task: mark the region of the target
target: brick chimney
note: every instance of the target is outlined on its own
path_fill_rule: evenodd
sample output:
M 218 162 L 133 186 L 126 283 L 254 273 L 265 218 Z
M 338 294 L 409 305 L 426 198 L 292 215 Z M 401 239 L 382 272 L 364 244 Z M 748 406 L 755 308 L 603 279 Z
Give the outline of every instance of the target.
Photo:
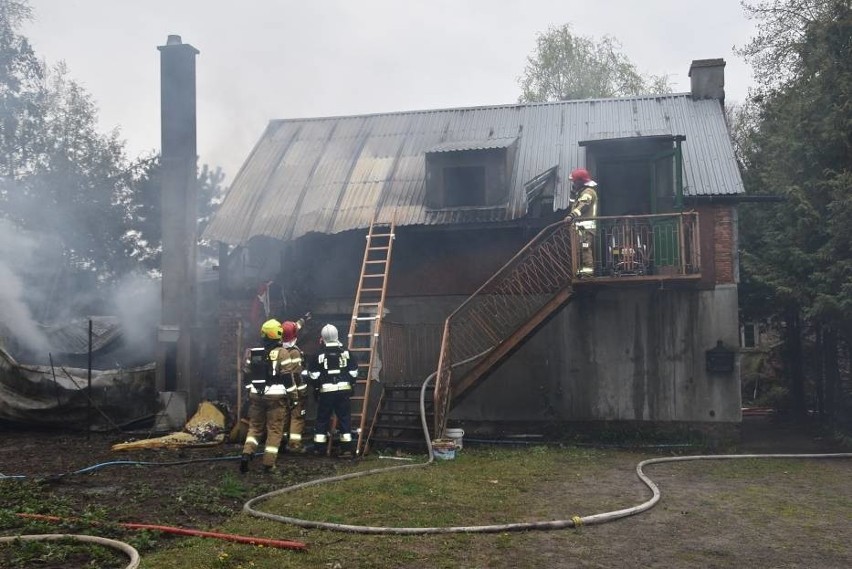
M 724 90 L 724 68 L 726 64 L 723 58 L 709 59 L 693 60 L 690 67 L 689 74 L 691 81 L 691 91 L 693 99 L 715 99 L 719 101 L 721 106 L 724 108 L 725 93 Z
M 168 400 L 183 399 L 188 409 L 193 411 L 199 402 L 200 388 L 193 362 L 192 337 L 196 323 L 196 240 L 197 206 L 196 75 L 196 55 L 200 52 L 191 45 L 182 43 L 180 35 L 169 35 L 165 46 L 159 46 L 161 74 L 161 158 L 162 177 L 161 200 L 162 256 L 162 313 L 158 336 L 156 381 L 159 392 L 171 394 Z

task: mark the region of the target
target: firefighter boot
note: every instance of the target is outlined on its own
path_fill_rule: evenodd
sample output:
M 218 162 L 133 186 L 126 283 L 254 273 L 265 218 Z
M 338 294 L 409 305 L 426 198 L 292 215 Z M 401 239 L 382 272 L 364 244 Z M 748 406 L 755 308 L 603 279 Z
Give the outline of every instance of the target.
M 351 441 L 345 441 L 340 443 L 339 457 L 347 457 L 351 460 L 355 460 L 357 457 L 355 449 L 355 441 L 349 440 Z
M 249 462 L 253 455 L 245 453 L 241 457 L 240 462 L 239 471 L 244 474 L 248 472 L 249 468 Z

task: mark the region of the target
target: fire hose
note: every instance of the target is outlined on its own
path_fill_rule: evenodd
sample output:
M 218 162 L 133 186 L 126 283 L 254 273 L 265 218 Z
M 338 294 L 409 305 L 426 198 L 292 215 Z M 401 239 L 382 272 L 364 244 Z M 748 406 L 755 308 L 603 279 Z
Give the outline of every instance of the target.
M 139 567 L 140 561 L 140 557 L 138 552 L 135 548 L 128 544 L 123 542 L 97 536 L 70 534 L 37 534 L 33 535 L 25 535 L 0 537 L 0 543 L 12 543 L 18 541 L 55 541 L 69 539 L 77 541 L 91 543 L 119 550 L 124 553 L 129 557 L 130 561 L 125 567 L 125 569 L 135 569 Z
M 420 406 L 421 422 L 429 456 L 428 462 L 374 469 L 314 480 L 287 487 L 255 497 L 244 504 L 243 511 L 252 516 L 303 527 L 362 534 L 381 534 L 404 535 L 460 533 L 490 533 L 533 530 L 552 530 L 600 524 L 645 512 L 658 503 L 661 498 L 659 487 L 643 472 L 644 467 L 654 464 L 699 460 L 719 460 L 769 458 L 790 459 L 823 459 L 852 458 L 852 453 L 820 454 L 754 454 L 732 455 L 700 455 L 656 458 L 644 460 L 636 465 L 636 475 L 652 491 L 652 497 L 643 503 L 623 509 L 584 516 L 574 516 L 570 519 L 488 525 L 441 527 L 392 527 L 355 525 L 317 521 L 278 515 L 256 509 L 255 505 L 270 498 L 317 485 L 364 477 L 375 474 L 427 466 L 435 462 L 425 414 L 425 392 L 427 386 L 438 372 L 433 372 L 422 384 L 420 395 Z M 482 356 L 483 353 L 453 365 L 461 365 Z

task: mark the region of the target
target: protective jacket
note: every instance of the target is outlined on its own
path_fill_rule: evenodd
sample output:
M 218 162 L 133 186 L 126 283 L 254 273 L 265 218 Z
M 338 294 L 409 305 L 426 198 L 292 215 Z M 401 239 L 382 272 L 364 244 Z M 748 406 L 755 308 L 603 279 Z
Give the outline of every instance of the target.
M 351 390 L 355 383 L 358 373 L 357 362 L 351 353 L 339 345 L 333 346 L 328 346 L 316 356 L 309 366 L 308 370 L 313 386 L 320 394 L 345 390 Z
M 304 357 L 300 349 L 292 343 L 283 346 L 279 345 L 271 345 L 267 342 L 266 347 L 250 349 L 244 370 L 248 382 L 247 386 L 251 394 L 266 395 L 286 395 L 294 404 L 300 393 L 305 393 L 307 386 L 300 377 L 304 362 Z
M 571 214 L 576 218 L 592 218 L 598 216 L 598 208 L 597 183 L 590 180 L 584 184 L 576 199 L 572 204 Z M 580 227 L 590 230 L 596 230 L 596 220 L 581 219 L 576 223 Z
M 286 344 L 278 349 L 277 356 L 275 362 L 275 376 L 279 378 L 291 403 L 295 405 L 300 397 L 306 392 L 307 385 L 303 380 L 301 373 L 304 365 L 304 356 L 300 349 L 293 344 L 288 345 Z

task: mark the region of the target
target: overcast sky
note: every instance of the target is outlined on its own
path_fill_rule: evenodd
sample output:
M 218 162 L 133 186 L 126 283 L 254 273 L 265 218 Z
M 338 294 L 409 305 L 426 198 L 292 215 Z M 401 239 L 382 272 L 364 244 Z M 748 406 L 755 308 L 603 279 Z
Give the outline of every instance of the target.
M 731 49 L 746 43 L 753 33 L 753 23 L 745 18 L 739 0 L 583 0 L 221 0 L 30 0 L 36 19 L 23 30 L 40 56 L 52 64 L 64 59 L 73 78 L 84 85 L 97 101 L 104 130 L 119 127 L 131 157 L 159 149 L 159 51 L 169 34 L 176 34 L 197 49 L 198 143 L 200 162 L 222 167 L 231 181 L 270 119 L 341 115 L 513 103 L 521 92 L 517 80 L 535 46 L 536 33 L 570 22 L 576 33 L 593 37 L 614 36 L 642 73 L 668 74 L 676 92 L 689 91 L 688 69 L 692 59 L 725 58 L 727 101 L 742 103 L 752 82 L 750 69 Z

